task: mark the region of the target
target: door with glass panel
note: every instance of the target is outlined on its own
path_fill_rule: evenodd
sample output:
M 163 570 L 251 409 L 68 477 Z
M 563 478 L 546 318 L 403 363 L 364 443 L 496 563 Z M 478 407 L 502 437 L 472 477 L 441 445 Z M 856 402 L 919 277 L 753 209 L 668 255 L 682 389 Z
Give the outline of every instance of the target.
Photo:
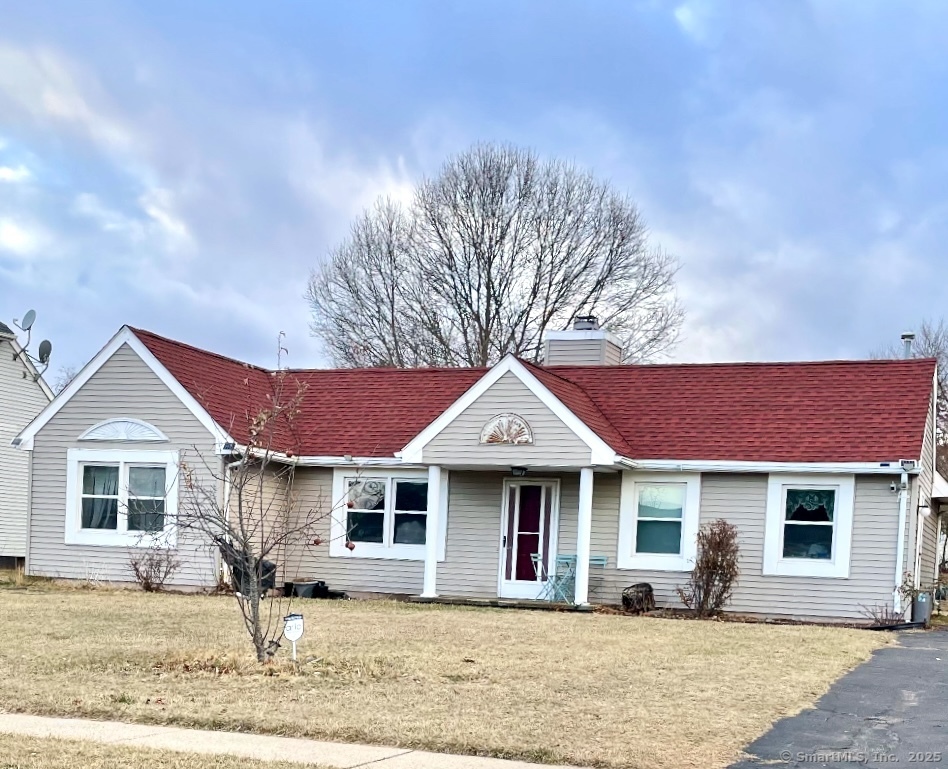
M 556 551 L 556 535 L 558 527 L 558 481 L 524 481 L 507 480 L 504 485 L 500 556 L 499 595 L 506 598 L 525 599 L 538 599 L 545 589 L 545 574 L 553 567 Z M 534 561 L 535 554 L 540 565 L 539 570 Z

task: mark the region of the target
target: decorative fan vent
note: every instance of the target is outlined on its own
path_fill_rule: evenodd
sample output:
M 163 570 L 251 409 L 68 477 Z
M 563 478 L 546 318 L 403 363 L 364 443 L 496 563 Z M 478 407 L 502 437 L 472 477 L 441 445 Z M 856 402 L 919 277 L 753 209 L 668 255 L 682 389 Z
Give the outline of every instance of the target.
M 90 428 L 80 436 L 78 440 L 105 441 L 152 442 L 168 441 L 167 437 L 159 430 L 153 426 L 141 420 L 119 418 L 107 420 L 97 424 Z
M 514 413 L 505 413 L 493 417 L 486 423 L 481 432 L 480 439 L 480 444 L 533 445 L 533 436 L 531 428 L 524 419 Z

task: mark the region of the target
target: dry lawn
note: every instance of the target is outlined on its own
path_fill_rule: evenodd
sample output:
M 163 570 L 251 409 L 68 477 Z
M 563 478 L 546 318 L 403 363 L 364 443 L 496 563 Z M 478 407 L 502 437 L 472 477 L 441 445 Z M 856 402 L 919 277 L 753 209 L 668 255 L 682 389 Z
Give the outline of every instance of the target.
M 251 660 L 232 598 L 149 594 L 123 590 L 64 590 L 35 585 L 0 590 L 0 704 L 7 711 L 81 716 L 268 733 L 575 764 L 650 769 L 724 766 L 775 720 L 813 703 L 839 675 L 867 658 L 887 638 L 882 634 L 848 629 L 652 619 L 618 616 L 429 606 L 382 602 L 303 602 L 308 632 L 300 643 L 300 670 L 284 661 L 262 672 Z
M 51 739 L 0 734 L 0 768 L 5 769 L 315 769 L 294 763 L 258 761 L 250 759 L 102 744 L 69 740 Z

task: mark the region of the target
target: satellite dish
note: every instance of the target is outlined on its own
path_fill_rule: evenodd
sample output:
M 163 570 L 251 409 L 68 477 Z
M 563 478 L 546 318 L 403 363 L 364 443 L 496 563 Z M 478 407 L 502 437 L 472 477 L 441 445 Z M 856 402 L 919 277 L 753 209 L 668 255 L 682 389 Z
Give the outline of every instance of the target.
M 36 314 L 34 310 L 28 310 L 24 316 L 20 327 L 25 331 L 29 331 L 34 323 L 36 318 Z
M 48 340 L 43 340 L 38 347 L 38 353 L 39 361 L 44 365 L 48 364 L 52 350 L 52 343 Z

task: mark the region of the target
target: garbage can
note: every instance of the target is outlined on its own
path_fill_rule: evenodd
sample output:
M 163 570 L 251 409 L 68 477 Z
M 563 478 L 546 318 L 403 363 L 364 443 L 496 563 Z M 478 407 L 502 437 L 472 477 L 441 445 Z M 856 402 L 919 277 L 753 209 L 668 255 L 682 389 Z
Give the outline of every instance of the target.
M 929 625 L 932 613 L 932 597 L 930 593 L 922 592 L 917 595 L 912 604 L 912 621 L 916 623 L 923 623 Z

